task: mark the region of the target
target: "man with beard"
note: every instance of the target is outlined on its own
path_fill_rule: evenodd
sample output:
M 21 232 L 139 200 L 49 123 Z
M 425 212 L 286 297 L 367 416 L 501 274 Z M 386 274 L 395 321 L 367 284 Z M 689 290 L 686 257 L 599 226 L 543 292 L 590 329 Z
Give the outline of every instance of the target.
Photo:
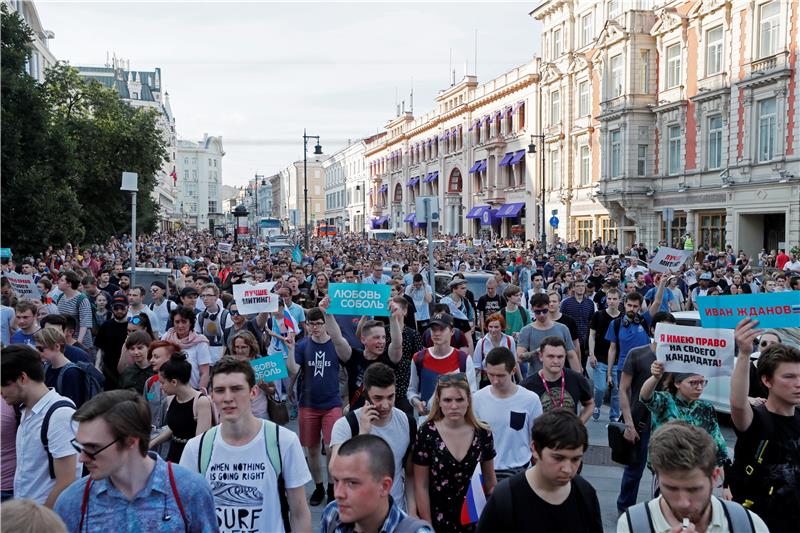
M 98 348 L 97 359 L 102 362 L 102 370 L 105 377 L 105 390 L 112 390 L 118 387 L 119 376 L 118 365 L 123 345 L 127 336 L 128 316 L 128 298 L 122 294 L 118 294 L 111 301 L 112 319 L 106 321 L 100 326 L 95 344 Z
M 757 532 L 768 531 L 767 526 L 760 517 L 734 502 L 722 500 L 711 494 L 722 473 L 716 464 L 715 445 L 710 435 L 703 429 L 678 420 L 667 423 L 655 431 L 649 445 L 649 458 L 658 478 L 661 492 L 659 497 L 630 507 L 618 520 L 617 533 L 648 531 L 679 531 L 683 533 L 711 531 L 723 533 Z

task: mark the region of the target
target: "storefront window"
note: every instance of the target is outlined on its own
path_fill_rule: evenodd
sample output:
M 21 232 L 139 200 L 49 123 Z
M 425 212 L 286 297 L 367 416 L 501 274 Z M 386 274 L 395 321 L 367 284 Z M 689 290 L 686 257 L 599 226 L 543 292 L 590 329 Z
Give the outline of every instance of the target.
M 577 228 L 578 238 L 581 247 L 589 246 L 592 241 L 593 220 L 590 218 L 582 218 L 577 220 Z
M 685 214 L 681 215 L 675 215 L 671 224 L 671 238 L 672 242 L 670 246 L 675 247 L 680 243 L 682 236 L 686 234 L 687 218 Z M 666 225 L 662 217 L 661 228 L 661 241 L 667 241 L 666 230 Z
M 612 223 L 612 222 L 608 216 L 604 216 L 600 218 L 600 222 L 601 238 L 604 244 L 608 244 L 612 241 L 618 241 L 618 230 L 616 224 Z
M 713 213 L 711 214 L 705 214 L 700 216 L 700 243 L 706 251 L 712 248 L 719 250 L 724 247 L 726 242 L 726 215 L 723 213 Z

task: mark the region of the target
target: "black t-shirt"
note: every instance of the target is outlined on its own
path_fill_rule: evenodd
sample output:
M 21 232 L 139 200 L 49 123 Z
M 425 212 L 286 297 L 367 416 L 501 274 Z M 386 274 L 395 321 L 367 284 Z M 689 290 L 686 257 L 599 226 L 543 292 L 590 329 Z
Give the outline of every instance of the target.
M 561 317 L 557 321 L 555 321 L 564 325 L 569 329 L 571 338 L 573 341 L 579 338 L 579 333 L 578 329 L 577 324 L 574 319 L 562 313 Z
M 496 293 L 494 297 L 489 297 L 487 293 L 479 298 L 476 308 L 484 315 L 484 319 L 493 314 L 498 312 L 506 306 L 506 299 L 501 295 Z
M 599 363 L 608 364 L 608 351 L 611 343 L 605 339 L 606 333 L 609 326 L 615 317 L 612 318 L 605 310 L 595 312 L 590 319 L 590 329 L 595 330 L 595 346 L 594 353 Z
M 540 396 L 543 411 L 548 411 L 562 406 L 573 411 L 577 414 L 578 410 L 577 405 L 590 401 L 593 397 L 592 385 L 586 377 L 570 369 L 564 369 L 564 383 L 563 404 L 561 400 L 562 394 L 562 382 L 561 378 L 551 381 L 547 380 L 547 389 L 539 373 L 532 374 L 521 382 L 522 386 Z
M 112 318 L 101 325 L 95 342 L 96 347 L 102 350 L 103 373 L 105 377 L 105 384 L 104 388 L 106 391 L 118 388 L 119 374 L 117 370 L 117 366 L 120 358 L 122 348 L 127 337 L 127 320 L 120 322 Z
M 535 531 L 539 533 L 555 533 L 572 532 L 603 533 L 602 516 L 596 491 L 588 482 L 578 475 L 572 480 L 570 493 L 564 502 L 558 505 L 551 504 L 542 499 L 529 485 L 524 471 L 500 483 L 509 483 L 509 491 L 499 485 L 495 489 L 493 496 L 489 499 L 482 513 L 476 529 L 476 533 L 493 533 L 501 531 Z M 499 501 L 504 497 L 510 496 L 511 501 Z
M 391 361 L 388 355 L 388 342 L 387 349 L 377 359 L 371 360 L 366 359 L 362 350 L 353 347 L 350 359 L 345 364 L 348 376 L 348 390 L 350 402 L 350 409 L 353 410 L 363 406 L 366 398 L 363 388 L 363 379 L 364 373 L 369 366 L 374 363 L 379 362 L 386 364 L 394 369 L 395 365 Z
M 753 408 L 753 421 L 745 432 L 736 431 L 737 441 L 735 445 L 734 462 L 729 479 L 734 501 L 742 503 L 747 499 L 753 502 L 749 509 L 760 516 L 773 533 L 797 531 L 797 525 L 800 521 L 800 411 L 796 410 L 794 416 L 783 416 L 770 413 L 764 405 Z M 752 475 L 747 473 L 752 467 Z
M 649 344 L 629 350 L 623 366 L 623 372 L 632 376 L 631 385 L 631 393 L 629 405 L 631 405 L 631 413 L 638 432 L 643 429 L 649 430 L 651 423 L 651 413 L 644 405 L 639 398 L 640 392 L 644 383 L 651 375 L 650 368 L 652 364 L 656 359 L 656 356 Z

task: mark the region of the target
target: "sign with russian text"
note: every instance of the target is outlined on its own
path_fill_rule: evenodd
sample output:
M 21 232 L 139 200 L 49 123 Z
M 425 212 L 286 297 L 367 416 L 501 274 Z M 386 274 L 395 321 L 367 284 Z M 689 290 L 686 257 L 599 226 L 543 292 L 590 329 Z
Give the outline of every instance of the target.
M 734 329 L 743 318 L 750 318 L 759 320 L 758 328 L 785 328 L 800 327 L 800 291 L 748 294 L 721 296 L 705 296 L 697 298 L 697 302 L 701 323 L 704 328 L 719 328 Z
M 279 380 L 288 377 L 288 369 L 282 353 L 278 353 L 273 355 L 252 360 L 250 362 L 254 370 L 256 383 L 262 382 L 266 383 Z
M 730 376 L 733 370 L 735 355 L 735 347 L 734 332 L 729 329 L 709 329 L 698 327 L 676 325 L 662 322 L 657 324 L 654 337 L 657 345 L 656 350 L 656 359 L 664 363 L 665 372 L 693 373 L 707 377 Z
M 232 249 L 232 244 L 228 243 L 226 243 L 220 242 L 222 243 L 218 243 L 217 248 L 221 253 L 229 253 Z
M 255 285 L 245 283 L 233 285 L 233 291 L 239 314 L 249 315 L 264 312 L 274 312 L 278 311 L 279 296 L 271 291 L 275 284 L 274 282 L 266 282 Z
M 693 251 L 664 247 L 660 247 L 656 255 L 649 265 L 650 270 L 657 272 L 677 272 L 683 264 L 693 255 Z
M 388 305 L 392 288 L 386 284 L 365 284 L 331 283 L 328 292 L 331 301 L 327 312 L 330 314 L 341 315 L 391 316 Z
M 12 272 L 4 274 L 4 276 L 8 281 L 19 299 L 40 300 L 41 298 L 41 294 L 39 289 L 32 276 Z

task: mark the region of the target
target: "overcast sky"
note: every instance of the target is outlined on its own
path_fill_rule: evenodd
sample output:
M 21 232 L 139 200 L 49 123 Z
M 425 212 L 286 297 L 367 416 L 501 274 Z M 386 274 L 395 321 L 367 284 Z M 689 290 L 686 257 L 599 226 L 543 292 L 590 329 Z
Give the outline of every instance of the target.
M 226 153 L 223 163 L 223 183 L 239 186 L 256 173 L 271 175 L 302 156 L 302 135 L 304 126 L 309 134 L 320 135 L 324 153 L 332 153 L 354 140 L 376 133 L 395 115 L 396 96 L 408 105 L 413 78 L 415 116 L 433 110 L 436 92 L 450 85 L 448 70 L 451 52 L 457 80 L 463 76 L 466 60 L 473 74 L 475 29 L 478 34 L 477 72 L 480 84 L 531 59 L 539 50 L 540 25 L 528 15 L 538 2 L 331 2 L 86 2 L 39 0 L 37 6 L 44 28 L 56 32 L 50 46 L 57 58 L 75 65 L 103 66 L 107 51 L 130 61 L 131 70 L 161 69 L 163 88 L 169 93 L 179 139 L 200 140 L 204 133 L 222 136 Z

